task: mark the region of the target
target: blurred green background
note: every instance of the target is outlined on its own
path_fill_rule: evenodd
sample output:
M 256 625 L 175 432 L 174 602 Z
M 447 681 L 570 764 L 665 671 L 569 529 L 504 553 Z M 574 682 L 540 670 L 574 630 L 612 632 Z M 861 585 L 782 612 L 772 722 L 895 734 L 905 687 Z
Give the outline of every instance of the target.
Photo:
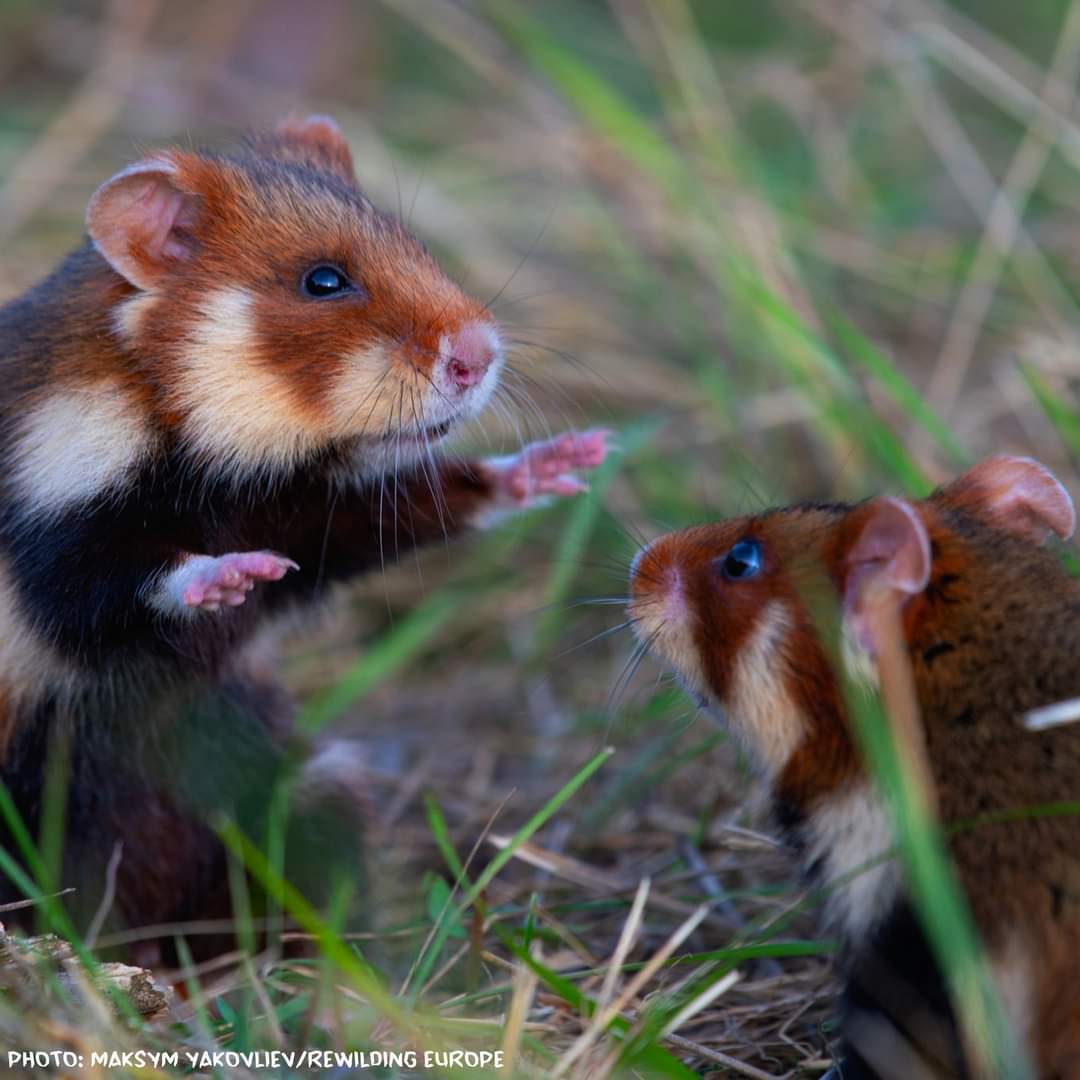
M 618 752 L 533 841 L 564 864 L 512 865 L 489 888 L 488 903 L 518 919 L 530 901 L 551 916 L 549 949 L 582 963 L 610 955 L 639 876 L 651 873 L 674 905 L 651 907 L 638 948 L 647 956 L 694 901 L 711 898 L 716 911 L 691 944 L 711 950 L 793 902 L 799 889 L 790 866 L 755 830 L 764 824 L 752 779 L 723 736 L 645 661 L 638 670 L 627 633 L 590 638 L 619 623 L 626 567 L 641 534 L 794 498 L 856 498 L 884 488 L 920 493 L 977 456 L 1004 450 L 1037 455 L 1077 494 L 1077 337 L 1080 6 L 1067 0 L 606 0 L 529 2 L 210 0 L 67 3 L 3 0 L 0 24 L 0 298 L 28 288 L 79 238 L 84 205 L 97 184 L 148 148 L 168 142 L 216 144 L 296 110 L 333 114 L 351 140 L 361 181 L 380 206 L 400 212 L 466 288 L 492 304 L 514 347 L 501 401 L 461 445 L 501 449 L 564 427 L 600 423 L 620 429 L 625 451 L 588 496 L 359 584 L 331 607 L 317 630 L 285 636 L 286 669 L 311 726 L 359 737 L 368 755 L 383 929 L 426 926 L 448 872 L 424 793 L 441 806 L 450 840 L 464 856 L 495 812 L 497 833 L 522 823 L 604 744 Z M 703 1068 L 702 1046 L 769 1070 L 820 1072 L 829 1056 L 827 965 L 811 959 L 756 966 L 701 1024 L 683 1058 Z M 433 1000 L 479 978 L 463 954 L 431 989 Z M 410 962 L 385 942 L 379 959 L 392 974 Z M 571 1037 L 549 1012 L 549 1046 Z

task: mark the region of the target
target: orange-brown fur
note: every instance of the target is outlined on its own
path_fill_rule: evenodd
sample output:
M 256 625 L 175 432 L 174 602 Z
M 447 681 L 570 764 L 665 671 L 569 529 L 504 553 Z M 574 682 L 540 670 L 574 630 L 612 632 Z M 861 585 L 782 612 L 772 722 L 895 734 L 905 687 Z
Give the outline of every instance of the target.
M 1066 726 L 1039 732 L 1027 731 L 1020 720 L 1032 708 L 1080 696 L 1080 586 L 1056 554 L 1002 528 L 997 514 L 986 510 L 978 487 L 966 477 L 915 505 L 931 541 L 932 565 L 928 586 L 904 605 L 903 622 L 942 820 L 955 830 L 949 841 L 954 863 L 988 952 L 1009 964 L 1022 956 L 1032 978 L 1030 1036 L 1041 1077 L 1080 1077 L 1080 997 L 1074 966 L 1080 951 L 1080 818 L 1064 814 L 978 824 L 982 816 L 1077 800 L 1080 795 L 1080 726 Z M 847 728 L 838 682 L 810 613 L 825 581 L 834 607 L 843 601 L 847 554 L 874 504 L 794 507 L 666 535 L 639 555 L 633 577 L 631 613 L 640 619 L 667 602 L 666 591 L 678 574 L 696 651 L 689 665 L 665 654 L 663 628 L 654 646 L 709 703 L 724 704 L 732 664 L 764 604 L 780 600 L 798 614 L 773 660 L 806 717 L 806 734 L 772 782 L 779 807 L 809 818 L 846 795 L 863 771 Z M 716 561 L 747 535 L 761 540 L 766 569 L 755 581 L 723 581 Z

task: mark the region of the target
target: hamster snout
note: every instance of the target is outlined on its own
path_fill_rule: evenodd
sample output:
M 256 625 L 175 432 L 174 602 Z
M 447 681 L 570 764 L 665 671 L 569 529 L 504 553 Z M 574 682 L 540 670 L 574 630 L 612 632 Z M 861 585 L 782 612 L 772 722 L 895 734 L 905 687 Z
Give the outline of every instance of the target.
M 683 577 L 676 561 L 672 556 L 668 537 L 662 537 L 638 551 L 633 560 L 630 571 L 631 608 L 640 610 L 662 608 L 664 617 L 678 620 L 685 617 L 687 611 L 683 585 Z
M 443 339 L 440 350 L 446 382 L 455 390 L 464 391 L 479 385 L 499 358 L 501 351 L 499 337 L 494 327 L 488 322 L 475 321 L 467 323 Z
M 640 641 L 649 643 L 650 648 L 677 668 L 681 674 L 692 681 L 700 670 L 692 629 L 693 622 L 687 594 L 686 570 L 680 565 L 678 548 L 671 534 L 659 538 L 638 552 L 631 565 L 629 614 L 632 620 L 634 632 Z

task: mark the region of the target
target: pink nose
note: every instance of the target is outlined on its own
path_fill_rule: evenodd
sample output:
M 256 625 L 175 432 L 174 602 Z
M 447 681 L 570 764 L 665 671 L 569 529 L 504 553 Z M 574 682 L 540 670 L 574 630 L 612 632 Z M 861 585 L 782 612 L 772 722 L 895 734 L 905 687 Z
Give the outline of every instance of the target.
M 466 389 L 480 383 L 495 357 L 497 340 L 494 329 L 486 323 L 477 322 L 466 324 L 449 337 L 445 345 L 446 369 L 448 379 L 457 388 Z

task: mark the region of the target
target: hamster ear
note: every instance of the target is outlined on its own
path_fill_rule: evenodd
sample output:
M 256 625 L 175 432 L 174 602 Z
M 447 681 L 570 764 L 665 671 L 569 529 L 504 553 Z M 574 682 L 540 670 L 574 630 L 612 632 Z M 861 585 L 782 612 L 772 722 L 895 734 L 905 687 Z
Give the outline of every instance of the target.
M 843 557 L 843 606 L 845 619 L 861 647 L 872 654 L 876 653 L 870 614 L 871 603 L 885 592 L 892 593 L 901 607 L 909 597 L 923 592 L 929 580 L 931 565 L 930 540 L 924 523 L 915 508 L 902 499 L 885 496 L 874 500 L 859 510 L 853 524 L 854 536 Z
M 336 121 L 326 115 L 312 115 L 307 117 L 289 116 L 278 125 L 276 133 L 281 140 L 296 147 L 305 158 L 333 172 L 350 183 L 356 183 L 353 161 L 349 145 Z
M 1071 537 L 1076 527 L 1076 513 L 1071 497 L 1050 470 L 1034 459 L 1020 456 L 999 455 L 983 460 L 942 489 L 937 497 L 947 505 L 970 515 L 990 526 L 1001 529 L 1019 538 L 1042 544 L 1052 532 L 1064 540 Z
M 154 158 L 132 165 L 107 181 L 92 196 L 87 209 L 86 226 L 95 247 L 114 270 L 140 289 L 152 289 L 174 262 L 190 259 L 196 248 L 190 231 L 198 219 L 198 198 L 177 186 L 177 165 L 168 158 Z

